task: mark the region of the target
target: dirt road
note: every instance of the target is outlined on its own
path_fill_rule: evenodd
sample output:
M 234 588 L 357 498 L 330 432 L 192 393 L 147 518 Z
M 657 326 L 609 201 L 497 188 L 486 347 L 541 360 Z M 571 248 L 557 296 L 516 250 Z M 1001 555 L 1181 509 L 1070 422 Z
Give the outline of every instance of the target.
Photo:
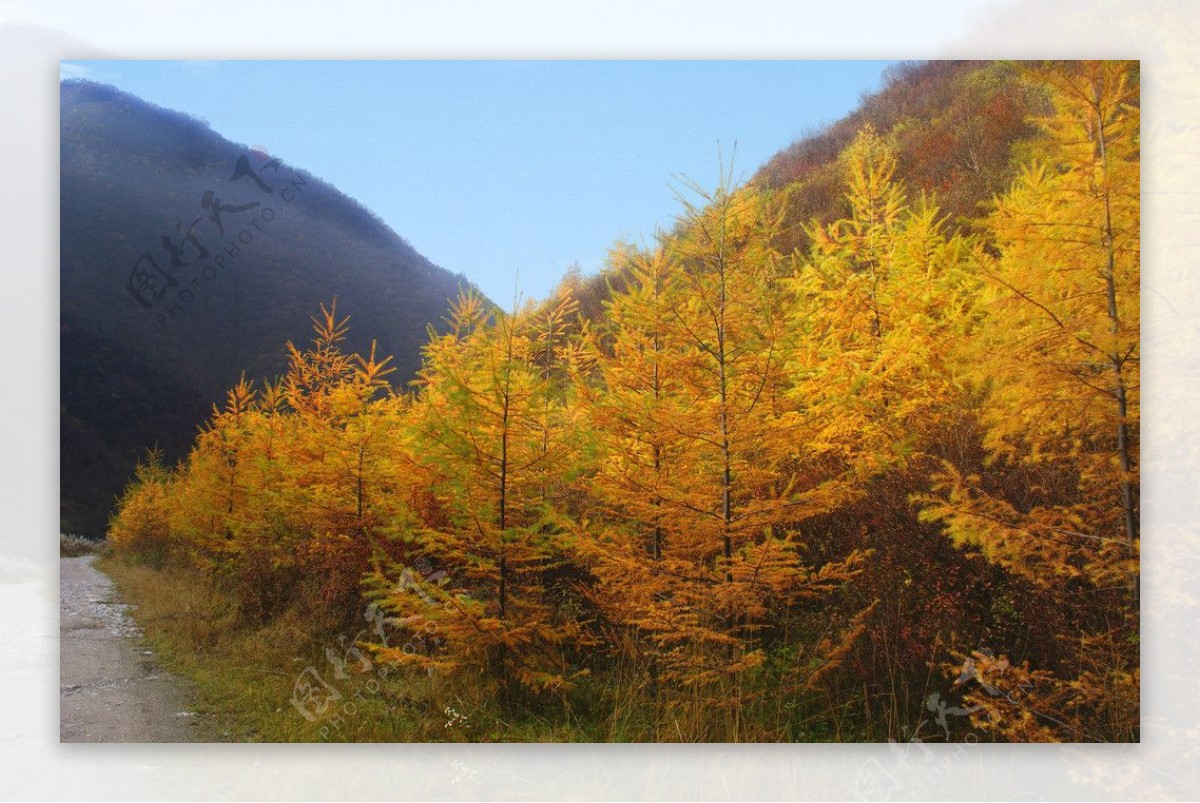
M 161 671 L 124 606 L 117 601 L 112 581 L 92 566 L 94 556 L 61 559 L 60 741 L 65 742 L 187 742 L 204 740 L 196 715 L 189 710 L 181 682 Z

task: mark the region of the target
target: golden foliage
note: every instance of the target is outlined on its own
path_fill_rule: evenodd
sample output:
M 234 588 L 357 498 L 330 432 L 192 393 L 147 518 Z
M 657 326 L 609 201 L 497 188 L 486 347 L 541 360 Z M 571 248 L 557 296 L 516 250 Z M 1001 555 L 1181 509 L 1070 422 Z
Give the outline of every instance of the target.
M 812 718 L 826 717 L 840 738 L 844 709 L 871 715 L 885 699 L 887 737 L 899 738 L 947 651 L 963 662 L 955 686 L 972 726 L 1009 741 L 1138 738 L 1138 110 L 1136 65 L 1105 63 L 1031 66 L 1027 78 L 1046 87 L 1054 109 L 1016 182 L 993 205 L 976 236 L 950 235 L 932 196 L 912 197 L 902 183 L 892 133 L 864 128 L 840 157 L 847 216 L 828 225 L 809 224 L 805 253 L 780 250 L 792 240 L 787 192 L 731 184 L 684 198 L 682 220 L 649 249 L 615 248 L 604 303 L 576 276 L 547 302 L 500 311 L 478 296 L 462 295 L 424 348 L 422 369 L 408 392 L 392 388 L 390 359 L 344 351 L 348 319 L 322 305 L 309 346 L 287 345 L 288 371 L 259 389 L 243 377 L 203 429 L 186 461 L 170 471 L 153 455 L 122 499 L 108 536 L 115 551 L 154 563 L 178 555 L 233 592 L 243 617 L 264 622 L 300 607 L 320 633 L 368 618 L 376 625 L 356 646 L 413 675 L 431 673 L 477 705 L 609 718 L 613 730 L 640 712 L 627 738 L 733 740 L 802 735 Z M 580 319 L 577 292 L 587 287 L 592 318 Z

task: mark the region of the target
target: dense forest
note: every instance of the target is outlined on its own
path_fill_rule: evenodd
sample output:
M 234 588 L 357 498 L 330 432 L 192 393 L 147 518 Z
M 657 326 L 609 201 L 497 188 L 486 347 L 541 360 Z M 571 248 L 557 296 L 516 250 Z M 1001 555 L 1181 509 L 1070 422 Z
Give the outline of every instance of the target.
M 66 81 L 60 86 L 61 238 L 60 340 L 61 531 L 99 537 L 124 485 L 133 478 L 137 460 L 148 446 L 158 445 L 170 461 L 184 457 L 211 406 L 244 371 L 255 377 L 279 375 L 287 365 L 279 345 L 305 335 L 312 310 L 336 293 L 371 334 L 353 346 L 364 349 L 373 337 L 396 358 L 398 373 L 409 379 L 415 374 L 427 323 L 439 320 L 466 280 L 430 263 L 368 210 L 317 177 L 290 164 L 285 156 L 230 142 L 193 117 L 155 106 L 112 87 L 87 81 Z
M 331 299 L 316 312 L 310 342 L 286 344 L 287 368 L 277 381 L 238 381 L 178 465 L 151 453 L 122 498 L 107 537 L 131 590 L 152 575 L 204 586 L 157 631 L 178 652 L 221 653 L 242 664 L 296 656 L 260 681 L 275 690 L 245 738 L 280 738 L 272 717 L 294 723 L 286 738 L 688 741 L 1136 741 L 1139 737 L 1139 88 L 1136 62 L 908 65 L 856 115 L 782 153 L 747 183 L 681 187 L 680 221 L 650 248 L 616 245 L 600 278 L 567 277 L 551 300 L 503 310 L 467 291 L 428 335 L 415 381 L 397 386 L 382 350 L 348 346 L 353 306 Z M 290 645 L 274 653 L 244 647 L 274 639 Z

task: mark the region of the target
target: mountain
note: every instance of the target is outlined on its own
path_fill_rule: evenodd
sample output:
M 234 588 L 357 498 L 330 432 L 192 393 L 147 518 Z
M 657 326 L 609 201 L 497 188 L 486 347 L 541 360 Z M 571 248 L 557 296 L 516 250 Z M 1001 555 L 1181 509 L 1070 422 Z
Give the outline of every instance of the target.
M 244 371 L 252 380 L 277 376 L 285 369 L 285 341 L 306 342 L 318 306 L 336 297 L 339 313 L 351 315 L 348 347 L 365 352 L 376 338 L 380 354 L 394 355 L 396 383 L 408 381 L 417 369 L 428 325 L 438 323 L 466 280 L 431 263 L 372 213 L 334 187 L 280 157 L 228 141 L 199 120 L 86 80 L 61 83 L 60 378 L 61 529 L 99 536 L 114 502 L 146 448 L 158 445 L 169 461 L 182 457 L 211 408 Z
M 856 110 L 820 131 L 791 144 L 769 160 L 756 174 L 754 180 L 768 187 L 790 187 L 795 218 L 805 222 L 813 218 L 828 223 L 843 215 L 841 166 L 837 157 L 866 124 L 890 138 L 898 152 L 897 179 L 905 183 L 912 195 L 931 193 L 952 226 L 962 226 L 982 213 L 981 204 L 1008 188 L 1021 161 L 1022 145 L 1037 133 L 1029 117 L 1051 111 L 1043 89 L 1020 78 L 1019 65 L 1009 62 L 961 61 L 933 61 L 898 63 L 885 74 L 882 90 L 864 97 Z
M 881 90 L 865 95 L 852 113 L 786 146 L 755 171 L 750 182 L 787 193 L 788 213 L 780 250 L 805 252 L 809 245 L 805 226 L 814 221 L 827 225 L 847 214 L 842 165 L 839 156 L 863 126 L 869 125 L 892 142 L 898 154 L 897 179 L 903 182 L 914 202 L 922 193 L 935 199 L 950 229 L 969 229 L 988 201 L 1008 187 L 1036 130 L 1029 118 L 1051 110 L 1044 90 L 1020 78 L 1019 64 L 982 61 L 901 62 L 887 71 Z M 595 320 L 601 314 L 610 283 L 619 288 L 624 280 L 619 269 L 609 268 L 596 276 L 580 280 L 574 289 L 584 315 Z

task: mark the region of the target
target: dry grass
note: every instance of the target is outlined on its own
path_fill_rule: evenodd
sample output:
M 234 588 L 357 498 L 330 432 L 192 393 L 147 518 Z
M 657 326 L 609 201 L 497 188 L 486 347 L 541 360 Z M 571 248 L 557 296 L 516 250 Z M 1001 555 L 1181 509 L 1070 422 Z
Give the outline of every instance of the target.
M 88 554 L 99 553 L 106 551 L 106 545 L 104 541 L 93 540 L 85 537 L 71 534 L 60 534 L 60 557 L 77 557 Z
M 202 710 L 215 722 L 215 738 L 230 741 L 285 742 L 345 741 L 365 742 L 454 741 L 487 738 L 492 732 L 467 712 L 467 720 L 446 712 L 472 709 L 432 678 L 401 673 L 375 662 L 367 669 L 349 650 L 357 633 L 323 639 L 314 638 L 303 615 L 293 609 L 263 626 L 247 624 L 239 614 L 233 595 L 209 585 L 196 570 L 172 565 L 157 569 L 106 556 L 99 565 L 114 580 L 123 598 L 134 606 L 131 613 L 168 669 L 188 679 L 197 689 Z M 314 701 L 297 694 L 297 683 L 314 682 L 320 694 Z M 338 672 L 328 655 L 346 660 L 343 671 Z M 314 719 L 305 718 L 293 700 L 308 710 Z M 331 688 L 341 697 L 329 701 Z
M 213 738 L 228 741 L 285 742 L 347 741 L 364 742 L 515 741 L 519 742 L 800 740 L 819 741 L 863 736 L 828 729 L 829 711 L 809 712 L 816 727 L 799 733 L 778 718 L 797 720 L 797 712 L 759 711 L 754 723 L 726 723 L 724 710 L 701 700 L 655 699 L 631 667 L 615 666 L 595 677 L 584 677 L 573 694 L 535 709 L 505 710 L 482 677 L 432 675 L 373 662 L 367 667 L 351 649 L 364 632 L 316 637 L 313 622 L 294 607 L 264 625 L 251 624 L 238 609 L 235 594 L 212 586 L 197 569 L 170 563 L 160 568 L 105 555 L 97 565 L 113 579 L 146 637 L 168 669 L 189 680 L 197 690 L 201 710 L 213 724 Z M 314 700 L 302 695 L 307 682 L 319 693 Z M 321 708 L 334 689 L 339 696 Z M 328 658 L 345 661 L 340 671 Z M 295 703 L 314 716 L 306 719 Z

